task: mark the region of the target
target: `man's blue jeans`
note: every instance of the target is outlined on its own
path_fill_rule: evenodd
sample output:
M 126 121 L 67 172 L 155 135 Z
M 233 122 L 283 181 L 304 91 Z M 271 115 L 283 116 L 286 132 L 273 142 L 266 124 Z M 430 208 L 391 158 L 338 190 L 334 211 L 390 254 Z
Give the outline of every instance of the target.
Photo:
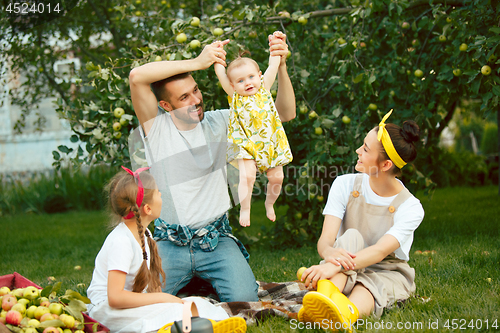
M 176 295 L 179 290 L 189 283 L 189 282 L 195 275 L 211 283 L 218 295 L 221 302 L 244 301 L 258 301 L 257 293 L 258 285 L 251 269 L 236 243 L 234 240 L 228 237 L 219 237 L 219 241 L 217 246 L 213 252 L 205 252 L 199 247 L 198 242 L 201 239 L 195 236 L 187 246 L 178 246 L 171 242 L 166 240 L 158 241 L 158 250 L 162 260 L 162 266 L 166 276 L 166 286 L 163 291 L 172 295 Z

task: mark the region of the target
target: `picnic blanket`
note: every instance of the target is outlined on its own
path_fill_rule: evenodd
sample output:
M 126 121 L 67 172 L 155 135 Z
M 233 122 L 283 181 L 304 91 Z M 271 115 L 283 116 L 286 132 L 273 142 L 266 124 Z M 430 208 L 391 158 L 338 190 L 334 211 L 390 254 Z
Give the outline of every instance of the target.
M 303 283 L 295 281 L 289 282 L 266 282 L 256 281 L 259 285 L 258 292 L 259 301 L 253 302 L 219 302 L 211 298 L 209 299 L 212 303 L 220 306 L 231 316 L 238 316 L 244 318 L 248 325 L 252 325 L 269 317 L 276 316 L 291 319 L 297 318 L 297 314 L 302 305 L 303 296 L 309 291 Z

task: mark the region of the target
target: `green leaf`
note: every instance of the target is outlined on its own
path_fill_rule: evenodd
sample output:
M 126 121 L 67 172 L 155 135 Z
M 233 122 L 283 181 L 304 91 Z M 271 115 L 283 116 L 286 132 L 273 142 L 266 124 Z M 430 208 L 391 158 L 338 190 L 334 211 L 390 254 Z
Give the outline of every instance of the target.
M 330 119 L 326 118 L 322 120 L 322 124 L 324 127 L 329 129 L 330 128 L 334 125 L 334 121 Z
M 479 79 L 474 81 L 471 86 L 471 91 L 475 94 L 476 94 L 480 91 L 479 90 L 481 83 L 481 78 Z
M 340 106 L 338 107 L 332 111 L 333 116 L 337 118 L 342 114 L 342 109 Z
M 65 311 L 66 311 L 71 315 L 81 322 L 83 322 L 83 316 L 80 310 L 78 309 L 80 308 L 78 305 L 74 307 L 72 306 L 71 302 L 66 306 L 65 307 Z
M 55 160 L 60 160 L 61 156 L 60 155 L 57 151 L 52 151 L 54 161 Z
M 64 324 L 61 320 L 57 319 L 52 319 L 54 320 L 49 320 L 42 322 L 38 325 L 38 328 L 42 328 L 43 329 L 49 327 L 60 327 L 64 326 Z
M 493 93 L 497 96 L 500 96 L 500 87 L 495 85 L 495 86 L 492 87 L 492 89 Z
M 75 310 L 83 312 L 82 311 L 87 311 L 87 307 L 83 300 L 77 299 L 73 299 L 69 302 L 68 306 Z M 90 300 L 86 299 L 89 303 L 87 304 L 90 304 Z M 82 297 L 81 294 L 80 297 Z
M 370 85 L 374 82 L 376 81 L 376 76 L 373 74 L 372 74 L 369 79 L 368 82 Z
M 341 155 L 345 154 L 349 152 L 350 148 L 346 146 L 341 146 L 337 147 L 337 153 Z
M 52 292 L 48 295 L 50 296 L 52 294 L 56 294 L 60 291 L 62 284 L 62 282 L 58 282 L 53 285 Z
M 68 289 L 65 294 L 64 297 L 66 297 L 69 299 L 74 300 L 72 299 L 81 301 L 86 304 L 90 304 L 91 303 L 90 299 L 86 297 L 75 291 Z M 86 310 L 81 310 L 84 311 Z
M 70 139 L 71 142 L 75 143 L 79 141 L 79 137 L 78 136 L 74 134 L 74 135 L 71 136 Z
M 500 27 L 493 27 L 489 29 L 491 31 L 497 34 L 500 34 Z
M 17 326 L 14 326 L 10 324 L 6 324 L 5 326 L 11 331 L 17 333 L 23 333 L 24 331 L 24 330 Z
M 73 149 L 69 148 L 68 147 L 64 145 L 60 145 L 59 147 L 58 145 L 58 150 L 62 152 L 62 153 L 66 153 L 66 154 L 70 153 Z
M 362 81 L 364 73 L 360 73 L 362 74 L 357 75 L 353 80 L 354 83 L 356 84 Z
M 51 293 L 53 289 L 53 286 L 51 285 L 49 285 L 43 289 L 40 294 L 41 297 L 48 297 Z

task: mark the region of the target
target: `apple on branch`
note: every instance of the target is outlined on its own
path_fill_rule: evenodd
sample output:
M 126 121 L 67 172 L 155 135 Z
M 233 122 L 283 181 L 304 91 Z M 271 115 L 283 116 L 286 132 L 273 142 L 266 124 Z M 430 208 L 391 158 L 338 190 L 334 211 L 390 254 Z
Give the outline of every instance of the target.
M 194 27 L 198 27 L 200 24 L 200 19 L 197 17 L 192 17 L 190 24 L 190 25 Z
M 179 43 L 184 43 L 187 39 L 187 37 L 185 33 L 181 33 L 176 36 L 176 41 Z

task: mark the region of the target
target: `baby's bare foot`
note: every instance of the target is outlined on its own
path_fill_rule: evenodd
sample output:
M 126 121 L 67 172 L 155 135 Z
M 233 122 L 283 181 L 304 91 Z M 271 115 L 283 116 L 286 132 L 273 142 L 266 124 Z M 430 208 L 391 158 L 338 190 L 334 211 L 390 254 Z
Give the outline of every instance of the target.
M 276 217 L 274 209 L 273 204 L 271 204 L 265 203 L 266 213 L 267 218 L 275 223 Z
M 242 227 L 245 227 L 250 226 L 250 210 L 245 210 L 241 209 L 240 212 L 239 222 Z

